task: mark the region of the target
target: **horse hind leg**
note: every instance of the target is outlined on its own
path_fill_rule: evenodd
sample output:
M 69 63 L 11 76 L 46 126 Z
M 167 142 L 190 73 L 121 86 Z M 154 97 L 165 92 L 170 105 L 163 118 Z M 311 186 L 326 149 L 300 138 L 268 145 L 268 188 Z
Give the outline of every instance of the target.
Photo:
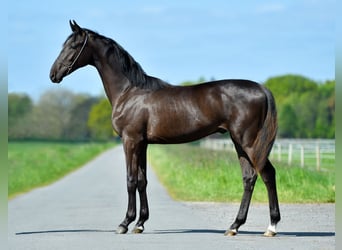
M 264 182 L 267 189 L 269 202 L 270 216 L 270 224 L 265 233 L 263 234 L 266 236 L 271 237 L 276 235 L 276 226 L 278 222 L 279 222 L 281 218 L 280 214 L 279 205 L 276 186 L 276 173 L 275 169 L 269 160 L 267 159 L 265 166 L 260 173 L 261 176 L 263 181 Z
M 244 224 L 246 221 L 250 203 L 254 188 L 257 177 L 257 172 L 253 167 L 248 156 L 241 146 L 235 142 L 234 142 L 238 155 L 242 171 L 244 191 L 239 210 L 236 218 L 234 222 L 230 227 L 225 233 L 225 235 L 232 236 L 236 235 L 240 226 Z

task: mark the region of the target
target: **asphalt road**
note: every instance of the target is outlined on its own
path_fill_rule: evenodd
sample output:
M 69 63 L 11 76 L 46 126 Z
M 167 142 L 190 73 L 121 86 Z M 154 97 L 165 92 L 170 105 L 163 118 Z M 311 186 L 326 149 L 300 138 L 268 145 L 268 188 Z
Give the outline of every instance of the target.
M 110 249 L 144 249 L 153 250 L 170 249 L 174 250 L 181 249 L 216 249 L 278 249 L 335 249 L 335 204 L 307 204 L 303 205 L 281 204 L 282 220 L 278 227 L 278 236 L 271 238 L 261 236 L 269 223 L 267 204 L 252 204 L 246 224 L 240 228 L 240 233 L 234 237 L 222 236 L 234 219 L 240 204 L 222 203 L 200 203 L 178 202 L 172 200 L 158 181 L 150 167 L 148 175 L 149 180 L 148 191 L 150 206 L 150 219 L 145 224 L 145 233 L 138 235 L 129 233 L 125 235 L 115 235 L 116 226 L 123 220 L 126 210 L 127 202 L 124 154 L 121 145 L 106 152 L 87 164 L 82 168 L 50 186 L 40 188 L 11 200 L 8 205 L 8 243 L 10 249 L 20 250 L 41 249 L 64 249 L 68 250 L 79 249 L 103 250 Z

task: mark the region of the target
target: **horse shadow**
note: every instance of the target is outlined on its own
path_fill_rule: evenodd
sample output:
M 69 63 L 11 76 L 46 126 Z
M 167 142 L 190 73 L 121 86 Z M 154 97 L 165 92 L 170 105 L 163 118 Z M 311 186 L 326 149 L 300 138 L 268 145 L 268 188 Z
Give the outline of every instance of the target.
M 150 233 L 153 234 L 222 234 L 222 236 L 225 232 L 225 230 L 205 229 L 176 229 L 174 230 L 157 230 Z M 330 237 L 335 236 L 335 232 L 281 232 L 281 231 L 277 233 L 277 236 L 298 237 Z M 261 231 L 239 231 L 238 235 L 252 236 L 255 235 L 262 235 L 265 233 Z
M 115 234 L 115 230 L 91 229 L 59 229 L 55 230 L 30 231 L 17 232 L 16 235 L 23 235 L 46 234 L 52 234 L 61 233 L 65 234 L 74 233 L 111 233 Z M 145 231 L 144 234 L 152 235 L 169 234 L 219 234 L 223 235 L 225 232 L 225 230 L 205 229 L 168 229 L 164 230 Z M 308 232 L 310 231 L 304 232 L 305 231 L 299 232 L 283 232 L 281 231 L 277 233 L 277 237 L 334 237 L 336 232 Z M 263 235 L 264 232 L 260 231 L 239 231 L 239 235 L 246 236 L 250 236 Z

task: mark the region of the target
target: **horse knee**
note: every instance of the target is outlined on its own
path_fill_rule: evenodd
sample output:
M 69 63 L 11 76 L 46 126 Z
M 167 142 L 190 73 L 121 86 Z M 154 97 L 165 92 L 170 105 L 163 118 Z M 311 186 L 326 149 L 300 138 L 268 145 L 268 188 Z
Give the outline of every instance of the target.
M 139 193 L 146 191 L 147 184 L 147 180 L 145 179 L 142 179 L 138 180 L 137 186 Z
M 137 182 L 136 178 L 130 177 L 128 177 L 127 180 L 127 190 L 129 193 L 133 193 L 136 192 L 138 182 Z

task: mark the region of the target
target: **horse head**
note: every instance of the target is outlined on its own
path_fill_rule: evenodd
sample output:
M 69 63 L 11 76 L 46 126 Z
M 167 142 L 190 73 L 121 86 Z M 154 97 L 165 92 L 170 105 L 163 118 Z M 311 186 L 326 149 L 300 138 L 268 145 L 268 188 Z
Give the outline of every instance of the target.
M 74 21 L 69 21 L 72 33 L 67 39 L 64 43 L 61 51 L 57 58 L 53 64 L 50 71 L 50 78 L 52 82 L 56 83 L 60 83 L 64 77 L 68 75 L 77 69 L 86 65 L 89 64 L 90 54 L 88 49 L 87 51 L 87 44 L 89 36 L 86 30 L 82 28 Z

